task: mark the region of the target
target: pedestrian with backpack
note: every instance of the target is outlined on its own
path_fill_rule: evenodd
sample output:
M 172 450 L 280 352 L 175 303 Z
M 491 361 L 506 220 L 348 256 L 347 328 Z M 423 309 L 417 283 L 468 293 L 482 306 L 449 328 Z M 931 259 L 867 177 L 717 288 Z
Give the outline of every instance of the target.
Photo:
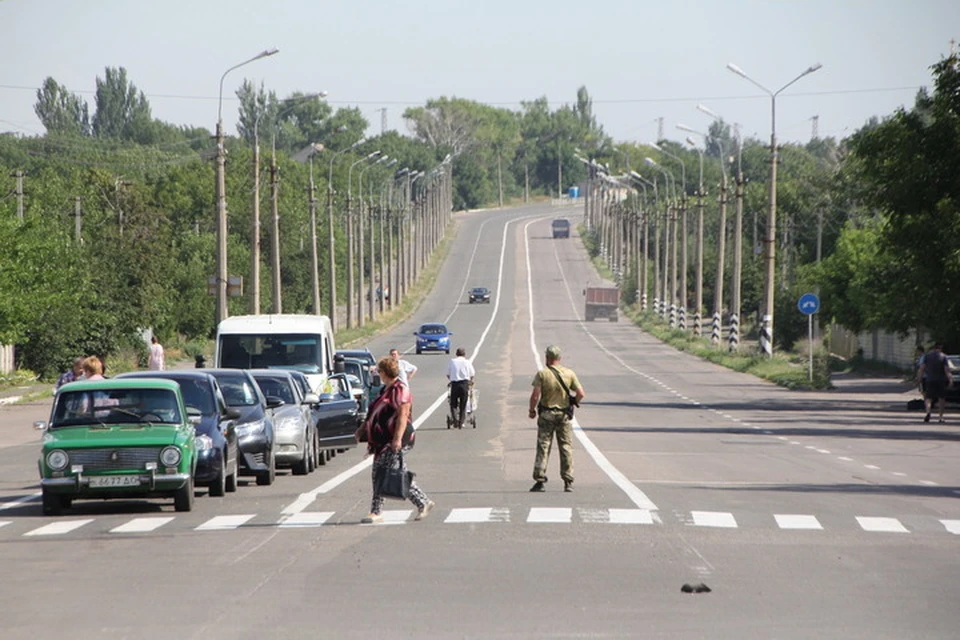
M 533 388 L 529 400 L 529 419 L 537 419 L 537 449 L 533 473 L 535 484 L 531 487 L 530 492 L 543 492 L 547 481 L 547 466 L 554 436 L 557 440 L 560 459 L 560 475 L 564 482 L 564 491 L 573 492 L 573 467 L 572 428 L 573 410 L 586 395 L 574 371 L 559 364 L 561 353 L 559 346 L 547 346 L 545 354 L 546 367 L 537 372 L 532 383 Z

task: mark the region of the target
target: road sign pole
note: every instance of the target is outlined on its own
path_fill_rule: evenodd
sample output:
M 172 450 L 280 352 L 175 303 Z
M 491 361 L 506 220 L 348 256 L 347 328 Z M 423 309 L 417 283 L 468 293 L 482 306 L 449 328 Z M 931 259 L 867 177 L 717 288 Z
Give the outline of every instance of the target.
M 809 356 L 809 379 L 812 384 L 813 380 L 813 314 L 808 314 L 808 334 Z

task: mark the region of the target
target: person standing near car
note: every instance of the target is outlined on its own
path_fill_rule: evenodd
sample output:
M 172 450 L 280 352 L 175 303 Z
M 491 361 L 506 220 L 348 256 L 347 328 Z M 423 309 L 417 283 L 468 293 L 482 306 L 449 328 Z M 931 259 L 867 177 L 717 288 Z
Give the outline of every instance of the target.
M 65 384 L 82 379 L 83 373 L 83 368 L 82 366 L 84 359 L 83 357 L 76 357 L 73 361 L 71 369 L 63 373 L 59 376 L 54 389 L 56 390 Z
M 358 442 L 366 441 L 368 453 L 373 454 L 372 474 L 373 494 L 370 513 L 362 519 L 360 523 L 371 524 L 382 522 L 383 518 L 381 513 L 384 497 L 379 493 L 378 480 L 380 469 L 399 465 L 402 474 L 407 472 L 405 460 L 401 454 L 405 441 L 404 434 L 414 431 L 411 422 L 412 396 L 408 387 L 399 377 L 399 368 L 396 361 L 386 356 L 378 362 L 377 369 L 384 383 L 384 390 L 369 408 L 367 418 L 355 434 Z M 416 520 L 421 520 L 427 516 L 435 505 L 415 482 L 411 480 L 409 498 L 418 509 Z
M 447 377 L 450 382 L 450 397 L 451 417 L 455 419 L 457 428 L 462 429 L 464 424 L 470 386 L 473 382 L 475 375 L 475 370 L 471 362 L 465 358 L 465 349 L 461 347 L 456 349 L 456 357 L 451 360 L 448 365 Z
M 952 381 L 947 358 L 942 352 L 942 345 L 938 342 L 924 355 L 918 370 L 918 384 L 922 384 L 925 390 L 924 395 L 925 408 L 926 414 L 924 418 L 925 423 L 930 421 L 933 402 L 938 402 L 939 423 L 944 423 L 944 412 L 946 400 L 946 392 Z
M 533 388 L 530 396 L 528 418 L 538 420 L 537 449 L 533 473 L 535 484 L 531 487 L 530 492 L 542 492 L 547 481 L 547 467 L 554 434 L 557 440 L 560 456 L 560 472 L 566 492 L 572 492 L 574 479 L 573 472 L 572 424 L 573 406 L 578 406 L 585 393 L 574 371 L 559 364 L 561 353 L 559 346 L 547 346 L 545 354 L 546 367 L 537 372 L 532 383 Z
M 417 366 L 404 359 L 400 359 L 400 354 L 398 349 L 395 348 L 390 350 L 389 355 L 398 365 L 399 373 L 399 377 L 405 384 L 409 385 L 418 370 Z

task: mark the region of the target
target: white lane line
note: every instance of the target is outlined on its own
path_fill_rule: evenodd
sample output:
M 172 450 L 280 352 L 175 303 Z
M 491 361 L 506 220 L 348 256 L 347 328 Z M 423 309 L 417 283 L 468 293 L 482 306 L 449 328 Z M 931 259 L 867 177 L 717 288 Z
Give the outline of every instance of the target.
M 49 524 L 27 532 L 23 536 L 36 536 L 59 535 L 66 534 L 94 521 L 93 519 L 81 519 L 83 520 L 62 521 Z
M 281 512 L 280 523 L 284 522 L 287 517 L 303 511 L 311 505 L 319 495 L 325 494 L 330 492 L 354 476 L 370 467 L 372 463 L 372 457 L 366 457 L 360 462 L 309 492 L 301 494 L 294 502 L 286 506 Z M 474 350 L 469 359 L 472 363 L 479 353 L 482 346 L 493 325 L 499 311 L 503 279 L 508 230 L 511 225 L 533 216 L 506 221 L 502 234 L 496 292 L 490 319 L 475 346 Z M 442 405 L 447 404 L 447 394 L 444 390 L 428 408 L 418 415 L 412 426 L 415 430 L 428 419 Z M 549 217 L 538 214 L 537 219 Z M 467 281 L 465 277 L 464 287 Z
M 454 508 L 443 522 L 447 523 L 482 523 L 491 522 L 493 509 L 489 507 L 481 508 Z
M 900 477 L 906 477 L 907 475 L 906 473 L 902 472 L 892 472 L 892 475 Z
M 782 529 L 823 530 L 822 526 L 816 517 L 812 515 L 786 514 L 776 514 L 774 516 L 778 526 Z
M 140 533 L 151 532 L 168 523 L 174 520 L 174 517 L 152 517 L 148 518 L 135 518 L 121 525 L 110 530 L 110 533 Z
M 9 502 L 0 503 L 0 510 L 4 510 L 20 506 L 27 502 L 33 501 L 42 496 L 42 492 L 38 492 Z
M 879 470 L 880 468 L 879 466 L 871 464 L 865 464 L 864 467 L 868 469 L 875 470 Z
M 921 480 L 920 483 L 927 486 L 938 486 L 938 483 L 933 481 Z
M 572 519 L 572 508 L 555 508 L 533 507 L 530 510 L 527 520 L 528 523 L 570 523 Z
M 797 441 L 791 441 L 793 440 L 789 441 L 789 444 L 794 445 L 800 445 L 801 443 Z
M 234 515 L 216 516 L 195 528 L 195 530 L 200 531 L 231 530 L 239 527 L 254 517 L 255 514 Z
M 597 465 L 628 497 L 638 508 L 652 510 L 658 509 L 649 497 L 612 464 L 585 433 L 575 417 L 572 422 L 574 433 Z M 526 264 L 529 314 L 529 330 L 530 346 L 538 370 L 544 367 L 536 342 L 536 335 L 534 327 L 534 308 L 533 299 L 532 268 L 530 260 L 529 227 L 534 222 L 528 222 L 524 227 L 525 260 Z M 581 320 L 555 246 L 554 247 L 555 259 L 572 308 L 582 330 L 605 352 L 613 357 L 627 369 L 637 373 L 617 356 L 608 351 L 587 328 Z
M 886 517 L 865 517 L 857 516 L 856 519 L 864 531 L 873 532 L 908 533 L 910 532 L 902 525 L 898 519 Z
M 292 515 L 278 524 L 279 528 L 302 528 L 319 527 L 325 524 L 334 514 L 334 512 L 308 512 L 304 511 Z
M 732 513 L 724 512 L 692 511 L 691 514 L 694 525 L 705 527 L 728 528 L 735 528 L 738 526 Z
M 945 527 L 947 531 L 951 533 L 956 535 L 960 535 L 960 520 L 940 520 Z
M 817 452 L 823 454 L 830 454 L 831 452 L 830 450 L 822 449 L 816 449 Z
M 838 460 L 849 462 L 853 461 L 853 459 L 849 457 L 843 456 L 838 456 Z
M 0 528 L 7 525 L 12 524 L 12 521 L 0 521 Z

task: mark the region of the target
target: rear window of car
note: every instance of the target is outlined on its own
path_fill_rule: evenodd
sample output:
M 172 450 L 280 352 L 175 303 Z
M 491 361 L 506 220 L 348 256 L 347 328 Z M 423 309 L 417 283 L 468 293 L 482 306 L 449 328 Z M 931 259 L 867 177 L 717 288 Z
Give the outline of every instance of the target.
M 272 396 L 280 398 L 287 404 L 295 404 L 296 401 L 293 389 L 287 382 L 278 378 L 270 377 L 256 377 L 257 382 L 265 396 Z
M 248 378 L 245 376 L 232 376 L 225 378 L 218 378 L 220 383 L 221 391 L 228 406 L 253 406 L 259 404 L 259 398 L 255 389 Z

